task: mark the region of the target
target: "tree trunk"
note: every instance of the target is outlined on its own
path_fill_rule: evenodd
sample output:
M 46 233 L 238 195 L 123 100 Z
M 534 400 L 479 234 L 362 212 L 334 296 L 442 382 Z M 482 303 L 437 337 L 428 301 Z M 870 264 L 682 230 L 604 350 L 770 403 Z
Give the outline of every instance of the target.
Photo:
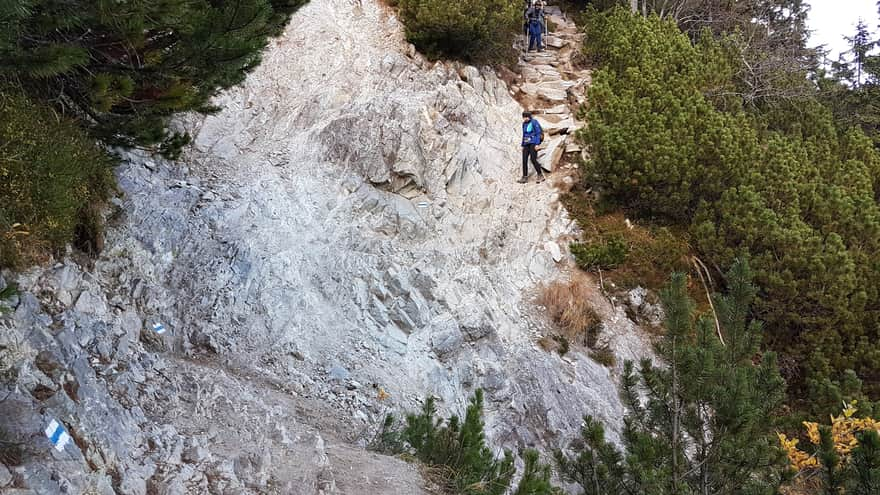
M 671 361 L 672 381 L 672 437 L 671 441 L 672 447 L 672 481 L 672 493 L 676 494 L 679 493 L 679 469 L 677 456 L 679 445 L 678 445 L 680 426 L 680 408 L 678 392 L 677 358 L 676 354 L 677 346 L 677 336 L 672 336 L 672 357 Z
M 697 409 L 699 417 L 701 438 L 700 439 L 700 456 L 697 460 L 701 463 L 700 464 L 701 495 L 710 495 L 709 476 L 709 465 L 708 460 L 709 452 L 709 448 L 707 436 L 707 429 L 710 427 L 706 424 L 709 420 L 704 404 L 700 403 Z
M 638 0 L 630 0 L 630 6 L 633 13 L 638 13 Z

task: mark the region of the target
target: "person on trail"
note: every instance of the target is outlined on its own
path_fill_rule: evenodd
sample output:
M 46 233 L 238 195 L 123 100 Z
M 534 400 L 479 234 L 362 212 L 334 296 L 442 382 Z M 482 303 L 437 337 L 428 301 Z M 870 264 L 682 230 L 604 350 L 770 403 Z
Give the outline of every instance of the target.
M 533 118 L 531 113 L 526 111 L 522 113 L 523 121 L 522 158 L 522 178 L 517 181 L 525 184 L 528 180 L 528 162 L 530 158 L 537 173 L 537 184 L 544 181 L 543 169 L 538 160 L 537 146 L 541 144 L 543 139 L 543 131 L 537 119 Z
M 535 49 L 539 51 L 544 51 L 542 36 L 544 29 L 544 11 L 540 4 L 540 3 L 534 5 L 527 10 L 526 15 L 528 21 L 529 41 L 528 51 Z
M 528 14 L 533 5 L 533 0 L 525 0 L 524 4 L 523 15 L 523 25 L 524 43 L 527 51 L 527 46 L 529 42 L 529 19 Z
M 547 19 L 545 9 L 547 3 L 543 0 L 537 0 L 535 3 L 535 7 L 539 10 L 540 14 L 540 19 L 542 27 L 542 34 L 545 38 L 548 34 L 547 25 Z

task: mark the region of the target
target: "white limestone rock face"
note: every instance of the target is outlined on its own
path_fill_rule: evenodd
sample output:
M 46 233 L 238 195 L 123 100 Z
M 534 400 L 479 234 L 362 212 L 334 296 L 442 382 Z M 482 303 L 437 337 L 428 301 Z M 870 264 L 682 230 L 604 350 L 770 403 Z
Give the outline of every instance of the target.
M 194 148 L 176 165 L 132 152 L 118 172 L 121 190 L 105 251 L 88 272 L 69 261 L 20 276 L 21 300 L 1 322 L 18 347 L 19 386 L 0 407 L 0 424 L 17 438 L 38 438 L 50 415 L 65 423 L 80 438 L 68 452 L 17 468 L 14 474 L 47 494 L 59 491 L 113 493 L 374 493 L 384 495 L 424 493 L 416 467 L 363 450 L 368 428 L 390 411 L 414 410 L 425 395 L 435 395 L 443 412 L 461 412 L 474 388 L 486 389 L 488 433 L 495 447 L 556 446 L 577 435 L 584 413 L 606 420 L 613 441 L 623 413 L 612 372 L 581 355 L 565 360 L 533 344 L 548 323 L 533 302 L 537 285 L 560 275 L 558 240 L 573 227 L 549 185 L 515 184 L 520 172 L 520 111 L 504 83 L 489 70 L 427 61 L 412 52 L 395 17 L 375 0 L 313 0 L 297 14 L 285 35 L 271 43 L 262 63 L 241 86 L 216 98 L 222 112 L 208 117 L 190 116 L 178 123 L 194 135 Z M 617 335 L 632 332 L 631 322 L 622 322 Z

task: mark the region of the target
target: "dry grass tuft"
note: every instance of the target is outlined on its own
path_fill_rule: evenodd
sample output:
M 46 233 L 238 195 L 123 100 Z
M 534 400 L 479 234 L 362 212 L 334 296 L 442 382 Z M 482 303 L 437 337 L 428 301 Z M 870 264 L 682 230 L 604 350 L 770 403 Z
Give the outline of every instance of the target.
M 558 326 L 563 337 L 569 342 L 590 347 L 594 346 L 601 327 L 601 319 L 593 308 L 590 302 L 591 290 L 587 282 L 579 277 L 567 282 L 556 282 L 544 287 L 538 299 L 539 304 L 543 305 L 554 322 Z

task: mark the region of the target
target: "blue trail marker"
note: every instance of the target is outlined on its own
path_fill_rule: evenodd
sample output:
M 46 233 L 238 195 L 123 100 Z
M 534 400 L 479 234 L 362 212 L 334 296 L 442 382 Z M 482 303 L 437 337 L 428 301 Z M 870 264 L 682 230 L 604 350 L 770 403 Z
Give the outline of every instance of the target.
M 165 333 L 166 332 L 166 328 L 160 323 L 154 323 L 152 327 L 155 333 L 156 333 L 160 335 Z
M 71 438 L 63 426 L 58 421 L 53 419 L 45 430 L 45 434 L 58 452 L 62 452 Z

